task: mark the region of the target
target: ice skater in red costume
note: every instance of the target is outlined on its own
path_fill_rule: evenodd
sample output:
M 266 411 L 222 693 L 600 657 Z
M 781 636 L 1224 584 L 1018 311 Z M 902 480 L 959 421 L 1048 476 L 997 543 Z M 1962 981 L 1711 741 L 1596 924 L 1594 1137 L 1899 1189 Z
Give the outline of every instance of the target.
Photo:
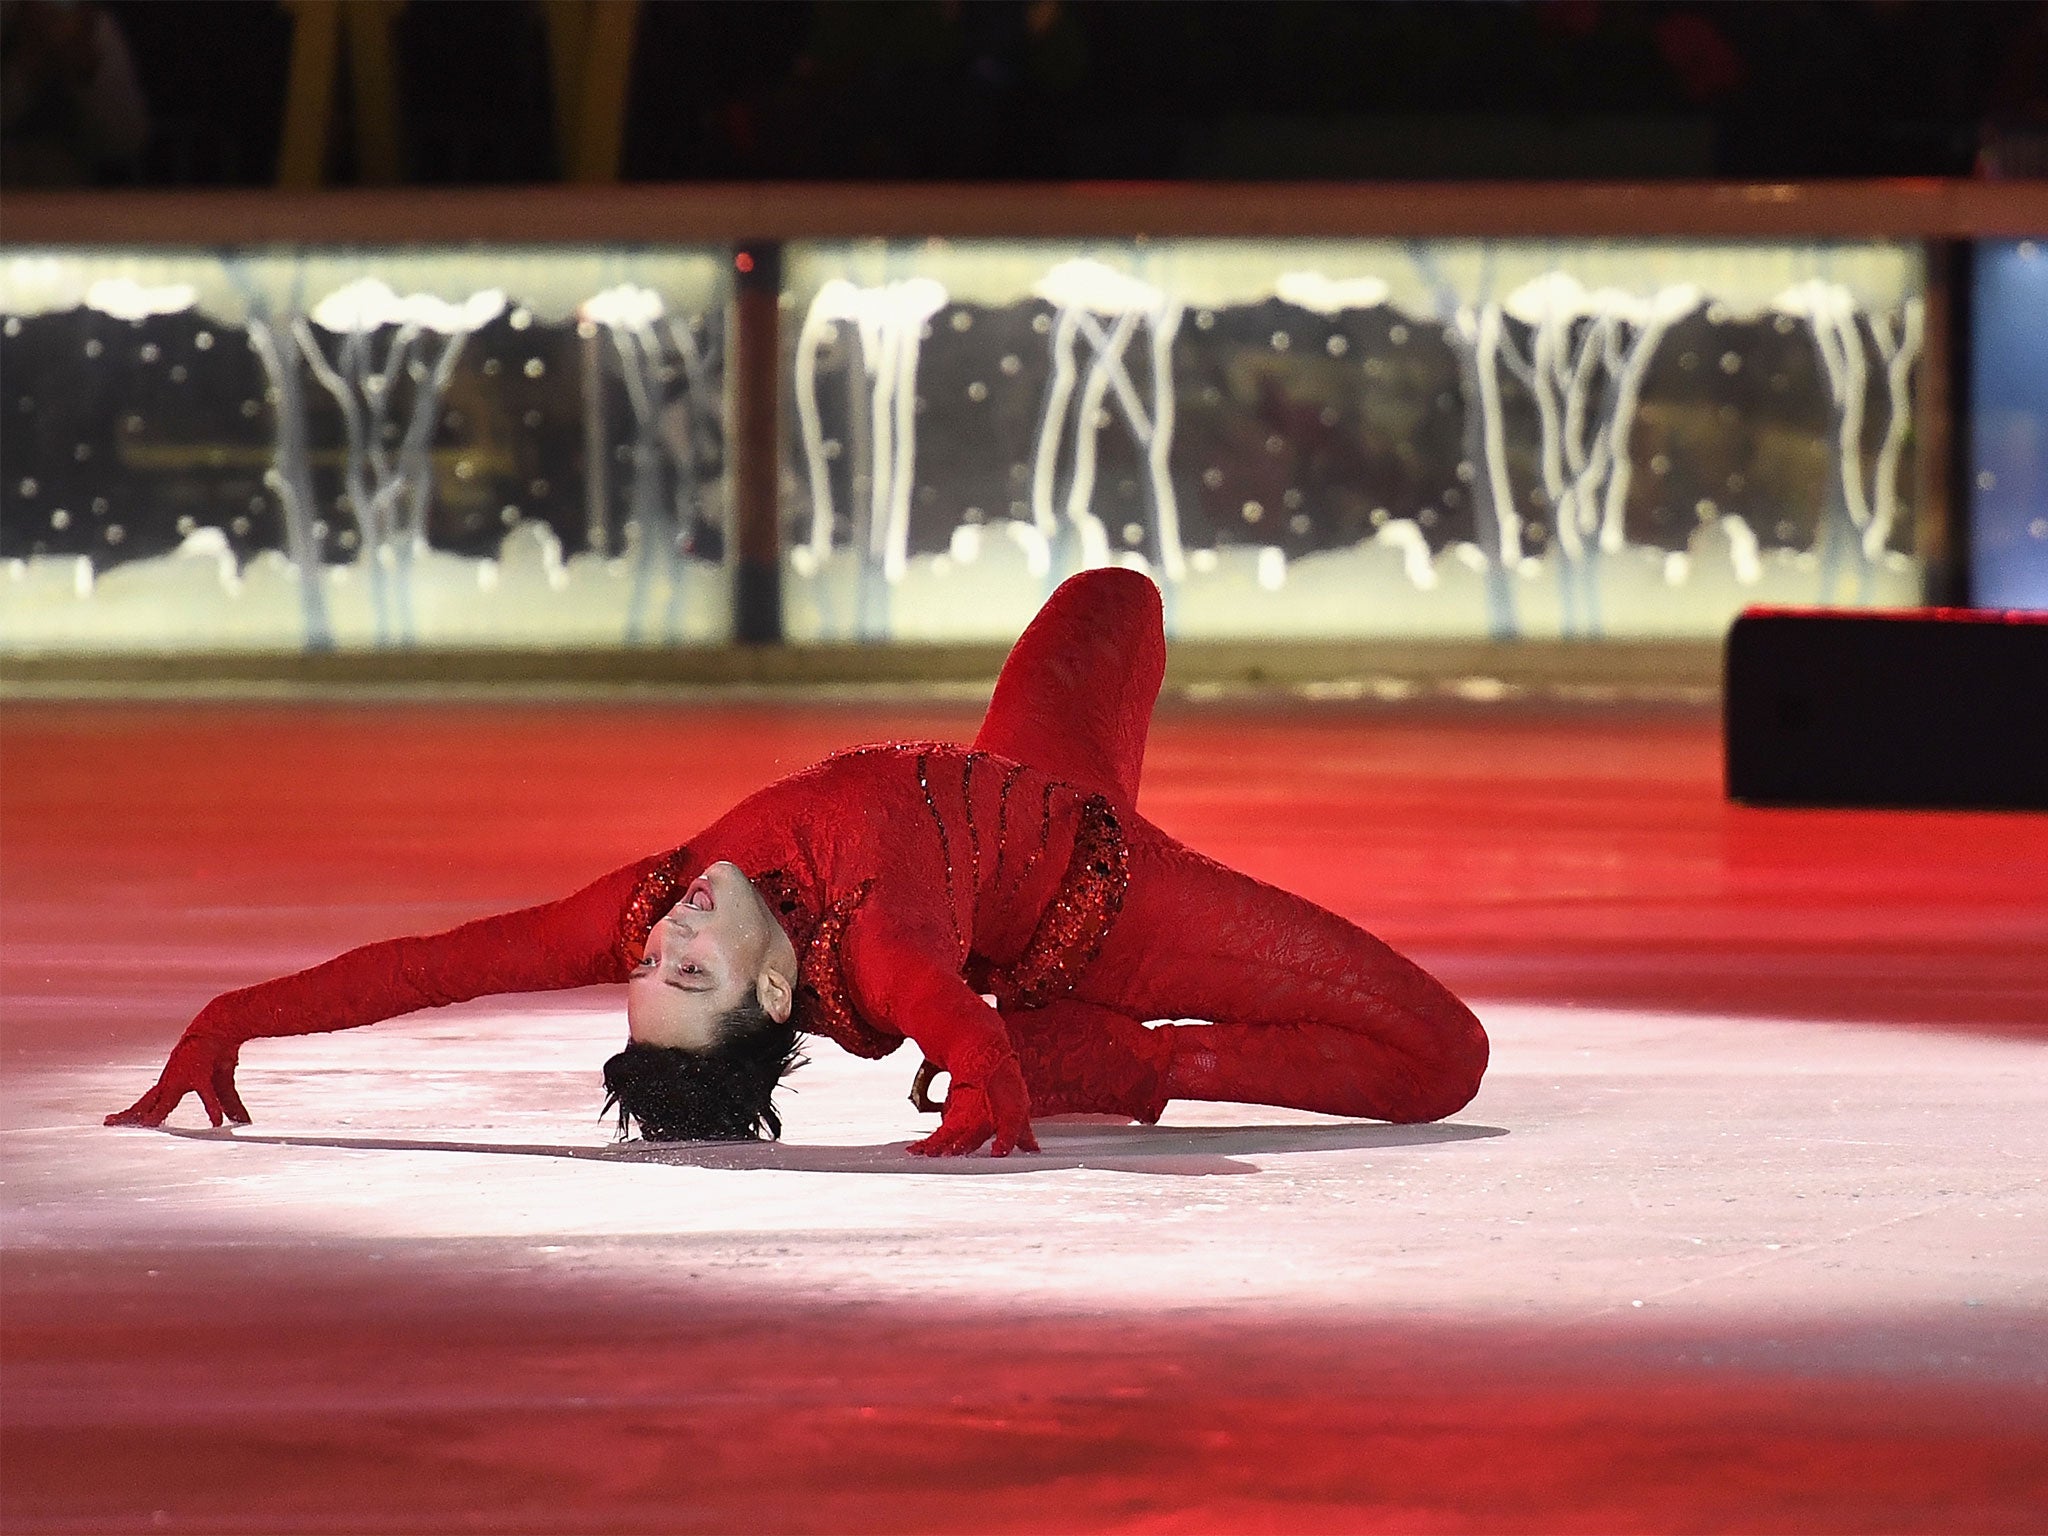
M 974 745 L 895 743 L 847 750 L 752 795 L 687 844 L 611 873 L 568 898 L 427 935 L 366 945 L 312 969 L 216 997 L 183 1033 L 155 1087 L 108 1124 L 156 1126 L 194 1092 L 214 1123 L 249 1121 L 233 1080 L 240 1047 L 250 1039 L 338 1030 L 488 994 L 625 982 L 630 1043 L 604 1067 L 608 1104 L 650 1139 L 743 1138 L 781 1131 L 771 1097 L 803 1034 L 822 1035 L 860 1056 L 883 1057 L 910 1039 L 949 1084 L 938 1129 L 909 1148 L 927 1156 L 1037 1149 L 1030 1116 L 1095 1111 L 1154 1123 L 1170 1099 L 1248 1102 L 1407 1123 L 1445 1117 L 1472 1099 L 1487 1063 L 1488 1042 L 1475 1016 L 1434 978 L 1349 921 L 1187 849 L 1137 813 L 1135 795 L 1165 654 L 1157 589 L 1137 573 L 1104 569 L 1073 578 L 1056 591 L 1011 652 Z M 1147 1027 L 1160 1018 L 1213 1022 Z

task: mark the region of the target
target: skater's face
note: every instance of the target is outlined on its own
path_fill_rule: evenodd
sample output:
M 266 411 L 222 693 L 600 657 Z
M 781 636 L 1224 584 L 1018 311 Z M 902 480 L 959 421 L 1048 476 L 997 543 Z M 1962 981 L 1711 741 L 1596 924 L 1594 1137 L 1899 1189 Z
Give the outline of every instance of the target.
M 792 1006 L 796 961 L 792 944 L 744 873 L 728 861 L 712 865 L 692 881 L 677 904 L 653 928 L 627 990 L 629 1031 L 633 1040 L 664 1047 L 703 1051 L 718 1043 L 721 1020 L 752 993 L 773 1020 L 787 1021 Z

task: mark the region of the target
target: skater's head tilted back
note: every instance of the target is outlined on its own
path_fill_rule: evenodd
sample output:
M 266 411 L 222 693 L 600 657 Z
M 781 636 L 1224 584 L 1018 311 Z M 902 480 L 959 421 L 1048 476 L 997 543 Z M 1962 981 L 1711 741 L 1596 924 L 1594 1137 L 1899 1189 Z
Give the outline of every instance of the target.
M 733 864 L 720 862 L 691 881 L 679 902 L 650 930 L 643 956 L 628 984 L 629 1046 L 605 1064 L 606 1110 L 618 1107 L 622 1130 L 636 1125 L 650 1140 L 745 1139 L 781 1134 L 771 1095 L 782 1077 L 799 1062 L 794 1012 L 797 962 L 793 944 L 747 877 Z
M 752 999 L 769 1020 L 786 1024 L 792 1011 L 798 963 L 792 943 L 757 890 L 737 866 L 720 861 L 689 882 L 679 902 L 653 925 L 628 987 L 628 1023 L 633 1041 L 653 1046 L 698 1051 L 714 1048 L 727 1036 L 726 1018 Z

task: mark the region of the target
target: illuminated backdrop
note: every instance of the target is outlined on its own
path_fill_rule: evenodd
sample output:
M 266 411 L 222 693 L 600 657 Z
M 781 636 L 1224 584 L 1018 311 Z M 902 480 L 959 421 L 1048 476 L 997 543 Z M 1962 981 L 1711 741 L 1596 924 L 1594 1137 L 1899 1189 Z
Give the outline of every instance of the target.
M 0 370 L 6 398 L 4 496 L 0 496 L 0 643 L 19 649 L 126 649 L 655 644 L 726 639 L 732 624 L 726 565 L 723 252 L 253 250 L 228 253 L 24 253 L 0 264 Z
M 1137 245 L 875 244 L 792 247 L 788 377 L 787 626 L 795 638 L 1000 636 L 1014 633 L 1060 576 L 1112 560 L 1147 570 L 1166 590 L 1170 629 L 1182 635 L 1715 635 L 1744 602 L 1912 603 L 1922 587 L 1914 540 L 1913 379 L 1924 319 L 1919 255 L 1902 246 L 1523 242 L 1156 242 Z
M 793 243 L 786 247 L 780 481 L 785 629 L 796 640 L 1007 639 L 1065 573 L 1114 560 L 1155 576 L 1178 636 L 1710 637 L 1746 602 L 1893 604 L 1919 601 L 1913 400 L 1924 313 L 1919 248 L 1897 243 L 1211 240 Z M 481 247 L 455 249 L 21 250 L 0 263 L 6 469 L 0 493 L 0 645 L 19 650 L 658 645 L 725 641 L 732 635 L 726 339 L 731 294 L 721 251 Z
M 1985 606 L 2048 610 L 2048 245 L 2033 242 L 1987 243 L 1977 249 L 1975 306 L 1977 317 L 1971 371 L 1972 585 L 1974 600 Z

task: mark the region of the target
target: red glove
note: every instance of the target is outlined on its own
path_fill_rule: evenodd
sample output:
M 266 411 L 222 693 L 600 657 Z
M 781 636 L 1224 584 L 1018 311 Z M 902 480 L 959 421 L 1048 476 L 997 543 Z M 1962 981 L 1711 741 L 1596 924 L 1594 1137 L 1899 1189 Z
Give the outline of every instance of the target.
M 922 904 L 906 896 L 887 905 L 879 891 L 855 917 L 842 942 L 842 968 L 859 1010 L 867 1017 L 914 1041 L 931 1064 L 949 1073 L 951 1082 L 939 1130 L 908 1147 L 910 1152 L 928 1157 L 971 1154 L 993 1138 L 992 1156 L 1005 1156 L 1015 1149 L 1040 1150 L 1031 1129 L 1029 1093 L 1001 1015 L 962 979 L 958 946 L 937 926 L 946 920 L 930 907 L 930 891 L 920 891 Z
M 426 1008 L 491 994 L 545 990 L 624 980 L 645 936 L 646 923 L 675 900 L 678 871 L 690 863 L 686 849 L 629 865 L 558 901 L 472 922 L 437 935 L 395 939 L 363 946 L 302 972 L 224 994 L 203 1007 L 174 1049 L 156 1085 L 129 1108 L 106 1118 L 106 1125 L 160 1126 L 188 1093 L 197 1093 L 213 1124 L 250 1122 L 233 1080 L 240 1047 L 250 1039 L 310 1034 L 356 1027 Z
M 1007 1048 L 983 1047 L 957 1059 L 949 1069 L 950 1083 L 939 1130 L 907 1147 L 911 1154 L 927 1156 L 955 1156 L 973 1153 L 993 1137 L 992 1156 L 1002 1157 L 1019 1148 L 1034 1152 L 1041 1150 L 1030 1125 L 1030 1097 L 1015 1055 Z
M 105 1125 L 154 1127 L 160 1125 L 188 1093 L 197 1093 L 215 1128 L 225 1121 L 247 1125 L 251 1118 L 237 1092 L 234 1077 L 241 1040 L 208 1026 L 204 1010 L 176 1044 L 157 1083 L 128 1109 L 105 1117 Z

